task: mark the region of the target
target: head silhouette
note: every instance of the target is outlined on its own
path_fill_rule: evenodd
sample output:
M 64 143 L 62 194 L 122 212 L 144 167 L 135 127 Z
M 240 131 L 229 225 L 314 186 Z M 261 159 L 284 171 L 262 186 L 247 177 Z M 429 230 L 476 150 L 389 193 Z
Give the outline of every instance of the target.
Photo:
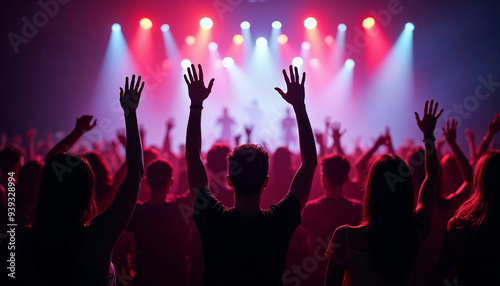
M 321 161 L 321 172 L 323 180 L 331 187 L 340 187 L 347 181 L 350 170 L 350 166 L 349 162 L 346 157 L 342 155 L 335 154 L 333 155 L 324 156 Z
M 94 174 L 95 180 L 95 185 L 97 201 L 104 197 L 111 186 L 113 182 L 112 175 L 111 177 L 111 172 L 103 157 L 99 153 L 95 152 L 88 152 L 83 155 L 90 165 Z
M 473 183 L 473 192 L 471 196 L 456 212 L 455 217 L 459 225 L 471 227 L 478 229 L 500 229 L 500 155 L 500 151 L 488 152 L 480 158 L 475 168 Z
M 206 166 L 212 173 L 216 174 L 221 172 L 225 174 L 227 173 L 227 169 L 228 165 L 227 161 L 228 155 L 231 151 L 227 145 L 221 143 L 217 143 L 211 147 L 207 154 L 207 161 Z
M 414 214 L 414 192 L 412 178 L 409 168 L 403 159 L 393 154 L 379 156 L 371 166 L 366 183 L 363 224 L 367 227 L 368 251 L 373 260 L 374 270 L 388 281 L 402 281 L 411 271 L 413 264 L 418 256 L 420 242 Z
M 260 194 L 262 188 L 266 186 L 268 180 L 269 156 L 267 152 L 260 146 L 252 144 L 244 144 L 234 148 L 228 157 L 229 172 L 228 179 L 229 184 L 233 186 L 236 197 L 241 196 L 251 197 Z
M 283 170 L 286 169 L 291 169 L 292 167 L 292 154 L 287 147 L 280 147 L 278 148 L 277 148 L 272 157 L 272 172 L 273 176 L 280 176 L 280 174 L 283 174 Z
M 425 153 L 423 147 L 416 147 L 411 149 L 408 153 L 406 162 L 407 161 L 410 169 L 412 173 L 412 177 L 414 186 L 414 190 L 418 192 L 423 181 L 425 177 Z
M 386 154 L 377 158 L 372 165 L 367 178 L 365 189 L 364 223 L 369 224 L 383 224 L 397 220 L 407 221 L 413 217 L 414 213 L 414 201 L 415 199 L 412 176 L 409 167 L 399 156 L 392 154 Z
M 94 176 L 91 167 L 85 158 L 79 155 L 61 154 L 56 154 L 46 162 L 42 172 L 40 190 L 38 202 L 36 209 L 36 216 L 34 222 L 34 226 L 58 226 L 70 224 L 80 224 L 84 225 L 90 222 L 96 213 L 94 182 Z
M 0 171 L 3 173 L 11 172 L 15 172 L 17 174 L 19 170 L 23 164 L 23 159 L 24 153 L 22 149 L 15 147 L 8 146 L 6 147 L 0 151 Z
M 173 179 L 172 177 L 173 169 L 172 165 L 168 161 L 161 159 L 157 159 L 150 164 L 147 168 L 147 175 L 146 179 L 150 187 L 152 192 L 157 191 L 166 190 L 167 186 L 171 186 Z

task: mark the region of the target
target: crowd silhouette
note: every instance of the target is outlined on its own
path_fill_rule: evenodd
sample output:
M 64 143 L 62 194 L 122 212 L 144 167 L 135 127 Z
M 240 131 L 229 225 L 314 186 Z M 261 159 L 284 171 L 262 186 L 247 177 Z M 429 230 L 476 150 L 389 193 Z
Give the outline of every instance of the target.
M 16 278 L 8 281 L 12 285 L 257 285 L 500 285 L 500 152 L 493 142 L 500 129 L 500 113 L 494 114 L 484 137 L 476 147 L 474 130 L 464 129 L 469 151 L 467 157 L 457 142 L 458 121 L 450 118 L 440 127 L 438 121 L 443 111 L 434 100 L 425 101 L 422 113 L 415 112 L 416 130 L 422 138 L 422 144 L 410 141 L 395 148 L 389 127 L 366 149 L 355 142 L 352 153 L 346 153 L 342 137 L 347 130 L 327 117 L 324 131 L 313 131 L 306 106 L 305 75 L 292 65 L 282 71 L 286 88 L 275 87 L 277 94 L 290 106 L 282 123 L 284 145 L 271 153 L 264 141 L 254 145 L 252 135 L 261 124 L 244 125 L 245 137 L 232 134 L 232 126 L 237 124 L 226 107 L 217 122 L 223 127 L 219 138 L 206 153 L 202 152 L 202 114 L 205 107 L 212 108 L 210 101 L 215 79 L 205 80 L 202 66 L 190 65 L 184 75 L 190 102 L 185 144 L 177 150 L 171 145 L 175 118 L 166 120 L 164 141 L 162 147 L 148 146 L 145 141 L 146 129 L 138 126 L 137 111 L 145 84 L 139 76 L 127 77 L 119 94 L 125 125 L 112 142 L 95 142 L 91 148 L 78 144 L 79 138 L 96 126 L 97 120 L 91 114 L 77 117 L 75 128 L 65 136 L 50 134 L 45 139 L 37 141 L 35 128 L 25 133 L 26 143 L 21 136 L 0 137 L 0 233 L 8 232 L 9 178 L 16 182 Z M 2 274 L 6 278 L 7 240 L 1 238 Z M 442 128 L 442 138 L 435 138 L 435 128 Z

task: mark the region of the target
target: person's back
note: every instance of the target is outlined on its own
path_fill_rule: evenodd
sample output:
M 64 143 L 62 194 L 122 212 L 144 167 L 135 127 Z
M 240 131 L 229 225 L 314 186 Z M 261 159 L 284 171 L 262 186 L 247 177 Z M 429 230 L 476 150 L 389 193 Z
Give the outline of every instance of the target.
M 361 222 L 363 206 L 361 201 L 344 197 L 343 188 L 348 179 L 348 175 L 350 170 L 350 164 L 344 156 L 340 155 L 330 155 L 322 158 L 321 163 L 321 171 L 322 185 L 325 195 L 317 199 L 308 202 L 303 211 L 302 218 L 302 226 L 309 230 L 311 239 L 315 239 L 320 238 L 324 240 L 334 232 L 339 226 L 347 224 L 352 225 L 356 225 Z
M 347 159 L 342 155 L 337 154 L 325 156 L 321 159 L 321 174 L 322 188 L 324 192 L 324 196 L 308 202 L 303 211 L 302 216 L 302 226 L 308 230 L 310 246 L 308 252 L 309 256 L 314 257 L 315 253 L 323 253 L 327 250 L 325 246 L 329 242 L 334 231 L 339 227 L 346 224 L 352 225 L 356 225 L 361 222 L 363 206 L 361 202 L 357 200 L 345 197 L 343 191 L 345 183 L 348 181 L 348 176 L 350 169 L 350 165 Z M 327 265 L 326 259 L 322 259 L 318 261 L 318 270 L 311 273 L 309 278 L 303 282 L 307 285 L 320 285 L 324 280 L 324 271 Z
M 186 285 L 187 276 L 186 259 L 188 236 L 188 226 L 185 222 L 177 203 L 165 201 L 173 182 L 173 169 L 170 163 L 160 158 L 152 162 L 148 167 L 146 173 L 146 182 L 151 190 L 151 195 L 147 203 L 137 205 L 131 220 L 127 227 L 127 231 L 133 233 L 135 239 L 136 253 L 136 264 L 134 285 L 157 285 L 168 281 L 173 285 Z
M 500 267 L 500 218 L 499 212 L 500 200 L 500 180 L 498 175 L 500 171 L 500 151 L 488 152 L 478 160 L 474 173 L 473 184 L 473 192 L 469 199 L 461 205 L 449 222 L 443 241 L 441 252 L 428 285 L 439 285 L 449 274 L 454 265 L 457 281 L 461 285 L 499 285 L 500 281 L 498 274 Z M 500 115 L 498 123 L 500 127 Z
M 297 198 L 292 194 L 287 195 L 280 203 L 276 204 L 252 217 L 246 217 L 233 208 L 225 208 L 207 190 L 200 192 L 198 199 L 207 199 L 207 205 L 194 218 L 201 236 L 205 262 L 204 280 L 206 285 L 281 285 L 281 278 L 290 240 L 296 228 L 300 223 L 300 206 Z
M 136 250 L 136 264 L 134 285 L 156 285 L 167 281 L 173 285 L 185 285 L 187 278 L 186 261 L 185 259 L 188 240 L 188 225 L 185 223 L 178 206 L 175 202 L 166 202 L 159 204 L 154 204 L 146 203 L 137 205 L 135 209 L 134 214 L 126 230 L 134 234 Z
M 24 230 L 20 233 L 17 248 L 19 260 L 17 275 L 29 282 L 28 285 L 48 285 L 53 286 L 64 285 L 107 286 L 116 285 L 115 271 L 111 259 L 114 246 L 130 219 L 136 202 L 143 174 L 142 151 L 137 123 L 136 109 L 144 86 L 139 75 L 136 85 L 134 74 L 129 87 L 129 81 L 126 77 L 125 91 L 120 89 L 120 102 L 124 110 L 127 135 L 126 158 L 127 172 L 110 207 L 102 213 L 96 216 L 95 190 L 94 175 L 88 162 L 83 156 L 63 154 L 87 131 L 93 128 L 97 122 L 91 124 L 92 116 L 78 117 L 75 129 L 49 152 L 42 172 L 38 202 L 32 227 Z
M 498 242 L 500 241 L 500 234 L 489 231 L 477 231 L 476 229 L 467 227 L 461 227 L 452 222 L 451 224 L 453 235 L 457 238 L 455 242 L 457 246 L 455 271 L 460 285 L 497 285 L 500 281 L 498 274 L 500 267 L 500 246 Z
M 424 136 L 425 148 L 425 176 L 418 199 L 416 204 L 412 175 L 409 167 L 401 158 L 393 154 L 388 154 L 378 157 L 370 168 L 366 181 L 363 222 L 356 227 L 345 226 L 339 227 L 334 233 L 326 254 L 330 258 L 327 270 L 325 285 L 408 285 L 422 244 L 430 230 L 433 209 L 436 193 L 439 165 L 438 159 L 435 151 L 435 138 L 433 134 L 437 119 L 444 110 L 437 111 L 437 105 L 432 101 L 425 103 L 423 120 L 415 112 L 417 124 Z
M 251 144 L 246 144 L 235 148 L 228 158 L 229 172 L 227 179 L 228 184 L 233 187 L 235 195 L 235 207 L 228 210 L 210 193 L 207 174 L 200 156 L 201 144 L 201 114 L 203 102 L 210 94 L 214 79 L 205 88 L 201 66 L 199 64 L 199 77 L 193 64 L 184 77 L 187 84 L 191 103 L 186 140 L 186 156 L 188 171 L 190 192 L 194 202 L 194 212 L 193 217 L 201 237 L 205 263 L 204 285 L 283 285 L 281 278 L 289 243 L 295 229 L 300 223 L 300 213 L 308 198 L 317 161 L 314 138 L 304 103 L 305 93 L 304 89 L 305 73 L 300 83 L 297 68 L 290 67 L 291 81 L 284 69 L 283 72 L 287 86 L 287 94 L 277 87 L 276 89 L 284 99 L 293 106 L 297 117 L 300 138 L 302 164 L 292 182 L 289 193 L 277 205 L 264 212 L 260 207 L 260 199 L 268 181 L 269 156 L 262 147 Z
M 311 238 L 314 239 L 320 238 L 324 240 L 331 236 L 334 231 L 339 227 L 346 224 L 353 225 L 357 225 L 361 221 L 363 204 L 357 200 L 344 197 L 345 198 L 331 198 L 324 196 L 309 202 L 304 209 L 302 220 L 302 226 L 308 229 Z
M 336 230 L 336 235 L 338 235 L 338 239 L 335 243 L 342 244 L 342 250 L 337 253 L 334 262 L 345 266 L 349 270 L 345 272 L 342 285 L 351 286 L 349 285 L 362 286 L 407 286 L 412 274 L 410 267 L 406 271 L 394 273 L 394 279 L 388 279 L 378 271 L 374 266 L 374 261 L 370 249 L 368 237 L 369 233 L 367 227 L 363 226 L 352 227 L 348 225 L 344 225 Z M 327 250 L 331 253 L 336 250 L 332 249 Z M 389 249 L 382 249 L 383 252 Z

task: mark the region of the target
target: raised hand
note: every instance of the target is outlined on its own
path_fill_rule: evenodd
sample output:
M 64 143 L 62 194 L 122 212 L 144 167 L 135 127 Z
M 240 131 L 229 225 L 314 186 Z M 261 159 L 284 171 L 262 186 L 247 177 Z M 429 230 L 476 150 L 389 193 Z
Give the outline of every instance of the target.
M 339 142 L 342 135 L 345 134 L 346 130 L 345 128 L 342 132 L 340 131 L 341 127 L 341 123 L 339 122 L 333 122 L 333 123 L 331 127 L 333 140 L 337 142 Z
M 126 117 L 129 113 L 129 111 L 134 111 L 137 109 L 140 99 L 140 97 L 144 87 L 144 81 L 141 85 L 141 76 L 138 76 L 137 82 L 135 82 L 135 75 L 132 75 L 131 81 L 129 86 L 129 79 L 130 78 L 126 77 L 125 84 L 125 90 L 120 87 L 120 102 Z
M 93 115 L 84 115 L 80 117 L 78 117 L 76 123 L 75 130 L 81 133 L 85 133 L 85 132 L 89 131 L 96 126 L 97 122 L 97 119 L 95 119 L 92 123 Z
M 374 146 L 379 147 L 383 145 L 386 145 L 387 139 L 385 135 L 386 134 L 383 134 L 379 136 L 375 141 Z
M 433 133 L 435 129 L 437 120 L 444 110 L 442 109 L 437 113 L 438 102 L 434 106 L 434 100 L 431 100 L 429 106 L 429 102 L 427 99 L 424 106 L 424 114 L 421 120 L 419 114 L 415 111 L 415 116 L 419 129 L 423 132 L 424 138 L 434 138 Z
M 245 125 L 244 130 L 245 128 L 245 132 L 247 136 L 248 139 L 250 137 L 253 130 L 253 126 L 249 125 Z
M 465 131 L 465 137 L 468 142 L 475 142 L 476 135 L 475 134 L 472 129 L 468 128 L 466 128 Z
M 166 123 L 166 125 L 167 131 L 168 131 L 172 130 L 175 126 L 175 119 L 173 118 L 169 118 Z
M 305 90 L 304 86 L 306 75 L 304 71 L 303 73 L 301 82 L 299 77 L 298 68 L 291 65 L 289 66 L 290 78 L 287 74 L 285 69 L 283 69 L 283 73 L 284 77 L 287 87 L 287 93 L 283 92 L 283 90 L 276 86 L 275 89 L 282 97 L 286 101 L 294 107 L 295 109 L 299 107 L 304 107 L 305 94 Z
M 450 122 L 449 118 L 447 121 L 446 119 L 446 128 L 443 127 L 442 130 L 444 135 L 445 135 L 446 140 L 450 146 L 456 143 L 456 132 L 458 124 L 458 123 L 453 117 Z
M 319 144 L 323 144 L 324 140 L 323 133 L 321 131 L 317 130 L 315 130 L 314 133 L 316 141 Z
M 236 146 L 240 145 L 241 135 L 242 134 L 237 134 L 236 136 L 235 134 L 234 141 Z
M 205 87 L 202 67 L 199 63 L 198 66 L 199 72 L 199 76 L 194 65 L 193 63 L 190 68 L 188 66 L 188 75 L 184 74 L 185 81 L 188 86 L 188 93 L 191 100 L 192 105 L 202 106 L 204 100 L 208 97 L 211 92 L 213 85 L 215 79 L 213 78 L 209 81 L 208 87 Z
M 123 147 L 126 147 L 126 140 L 125 131 L 122 129 L 118 129 L 117 132 L 117 138 L 120 143 Z
M 500 131 L 500 113 L 497 113 L 489 124 L 488 130 L 487 133 L 488 133 L 487 136 L 493 137 L 494 135 Z

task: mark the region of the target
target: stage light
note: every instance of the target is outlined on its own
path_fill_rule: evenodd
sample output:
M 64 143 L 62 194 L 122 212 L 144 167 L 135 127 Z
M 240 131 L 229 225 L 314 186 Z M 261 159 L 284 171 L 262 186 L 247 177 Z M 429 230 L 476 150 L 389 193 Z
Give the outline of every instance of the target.
M 162 32 L 165 32 L 169 31 L 170 27 L 168 24 L 163 24 L 160 29 L 161 29 Z
M 260 48 L 263 48 L 267 46 L 267 40 L 263 37 L 259 37 L 256 41 L 256 46 Z
M 112 26 L 112 31 L 113 31 L 117 32 L 121 30 L 121 25 L 117 23 L 114 23 Z
M 331 35 L 327 35 L 329 36 L 326 36 L 324 40 L 326 44 L 330 45 L 334 43 L 334 40 L 332 36 Z
M 373 28 L 374 24 L 375 26 L 375 20 L 371 17 L 367 17 L 369 18 L 364 19 L 362 23 L 362 25 L 365 29 L 369 29 Z
M 232 65 L 233 67 L 234 61 L 231 57 L 225 57 L 222 61 L 222 65 L 227 68 L 231 67 Z
M 303 65 L 303 61 L 302 58 L 298 57 L 295 57 L 292 61 L 292 65 L 297 67 L 301 67 Z
M 243 21 L 240 25 L 241 29 L 244 29 L 245 30 L 250 28 L 250 23 L 247 21 Z
M 279 29 L 283 26 L 282 25 L 280 21 L 274 21 L 272 24 L 272 28 L 275 29 Z
M 313 67 L 318 67 L 320 64 L 320 60 L 317 58 L 312 58 L 309 62 L 309 64 Z
M 338 30 L 342 32 L 345 32 L 347 28 L 348 27 L 344 24 L 342 23 L 338 25 Z
M 153 24 L 151 20 L 147 18 L 143 18 L 140 20 L 140 24 L 141 28 L 145 29 L 147 30 L 152 28 Z
M 213 22 L 210 18 L 206 17 L 205 17 L 200 20 L 200 27 L 206 30 L 207 30 L 211 29 L 213 25 Z
M 190 35 L 186 37 L 185 40 L 186 44 L 191 45 L 195 44 L 196 40 L 196 38 L 194 36 Z
M 218 44 L 214 42 L 212 42 L 208 44 L 208 49 L 211 51 L 216 51 L 218 48 Z
M 311 17 L 310 17 L 306 19 L 305 18 L 304 24 L 305 28 L 309 29 L 313 29 L 317 26 L 317 22 L 315 18 Z
M 183 59 L 181 62 L 181 67 L 185 68 L 186 69 L 191 66 L 191 61 L 188 59 Z
M 347 59 L 345 62 L 345 66 L 348 68 L 353 68 L 355 66 L 355 62 L 351 59 Z
M 284 34 L 282 34 L 278 36 L 277 39 L 278 43 L 284 45 L 282 44 L 286 44 L 288 40 L 288 37 Z
M 233 37 L 233 41 L 236 45 L 240 45 L 243 44 L 244 40 L 244 37 L 242 35 L 238 34 Z
M 308 42 L 306 41 L 301 44 L 302 49 L 306 50 L 310 50 L 311 48 L 311 44 Z
M 409 22 L 405 24 L 405 28 L 406 30 L 413 31 L 415 28 L 414 24 L 410 22 Z

